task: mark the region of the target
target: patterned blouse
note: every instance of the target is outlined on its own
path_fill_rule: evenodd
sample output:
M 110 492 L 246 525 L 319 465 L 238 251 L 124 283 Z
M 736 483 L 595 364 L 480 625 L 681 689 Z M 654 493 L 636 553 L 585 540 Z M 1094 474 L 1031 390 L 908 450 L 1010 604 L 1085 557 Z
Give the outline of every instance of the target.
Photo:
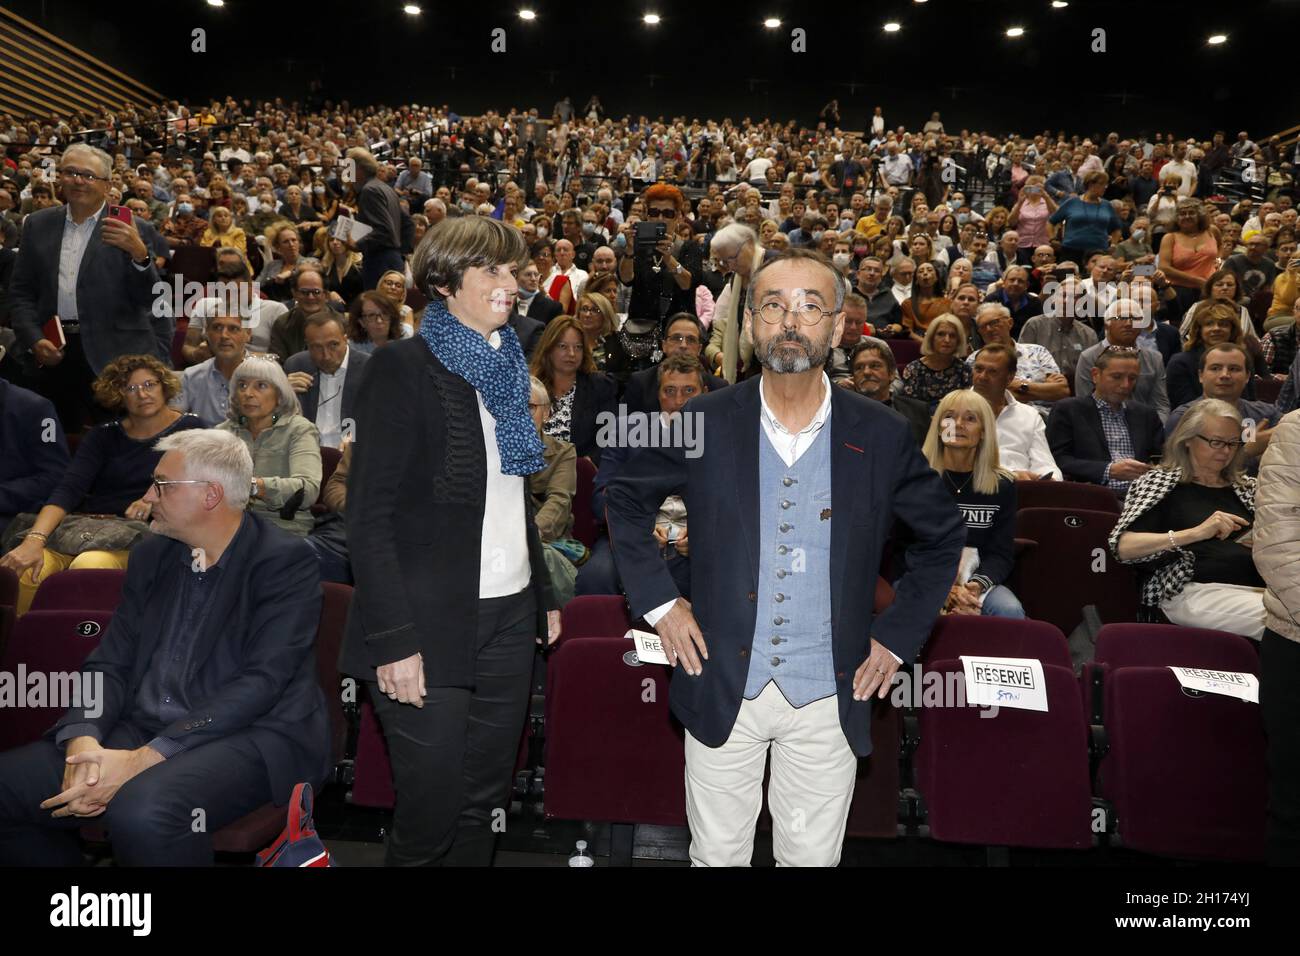
M 572 409 L 576 392 L 576 383 L 563 395 L 555 398 L 551 416 L 543 425 L 543 433 L 567 442 L 571 440 Z
M 972 375 L 970 366 L 960 359 L 954 359 L 949 367 L 941 371 L 932 370 L 919 358 L 906 365 L 902 372 L 903 394 L 927 402 L 932 413 L 940 400 L 951 391 L 968 388 L 972 385 Z

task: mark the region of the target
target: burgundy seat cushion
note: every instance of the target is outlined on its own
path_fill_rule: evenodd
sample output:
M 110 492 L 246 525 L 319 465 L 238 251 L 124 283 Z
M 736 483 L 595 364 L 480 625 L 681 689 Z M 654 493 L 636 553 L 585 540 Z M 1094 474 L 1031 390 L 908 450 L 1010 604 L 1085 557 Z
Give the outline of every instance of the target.
M 1212 693 L 1196 696 L 1185 693 L 1168 667 L 1123 667 L 1107 675 L 1104 719 L 1111 747 L 1101 766 L 1102 794 L 1114 804 L 1119 835 L 1129 848 L 1170 856 L 1239 861 L 1262 861 L 1265 847 L 1267 788 L 1264 730 L 1259 705 Z
M 964 655 L 979 654 L 1003 657 L 1032 658 L 1067 668 L 1071 668 L 1071 657 L 1065 637 L 1058 628 L 1044 621 L 1028 619 L 1024 620 L 966 615 L 944 615 L 938 619 L 921 653 L 922 662 L 956 659 Z
M 58 572 L 41 581 L 33 600 L 30 610 L 93 609 L 115 611 L 121 600 L 121 594 L 126 572 L 119 569 L 77 569 Z
M 1091 846 L 1091 801 L 1084 717 L 1073 673 L 1066 667 L 1044 664 L 1049 713 L 1003 708 L 990 718 L 986 709 L 968 706 L 924 707 L 920 709 L 920 744 L 916 756 L 917 784 L 926 801 L 931 832 L 935 839 L 963 843 L 1028 847 L 1081 849 Z M 965 686 L 960 662 L 948 660 L 931 663 L 928 668 L 939 673 L 946 686 L 951 679 Z

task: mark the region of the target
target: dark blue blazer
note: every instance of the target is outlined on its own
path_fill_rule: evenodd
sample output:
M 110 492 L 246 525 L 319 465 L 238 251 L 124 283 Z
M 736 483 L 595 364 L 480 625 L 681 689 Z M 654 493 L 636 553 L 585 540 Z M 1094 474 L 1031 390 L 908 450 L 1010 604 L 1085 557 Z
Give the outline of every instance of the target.
M 151 256 L 147 269 L 136 269 L 126 252 L 103 243 L 102 232 L 106 206 L 87 244 L 78 275 L 76 293 L 82 341 L 88 363 L 96 375 L 114 358 L 128 354 L 152 354 L 169 366 L 175 319 L 154 314 L 155 286 L 161 279 Z M 18 255 L 9 290 L 11 324 L 19 340 L 28 350 L 43 336 L 42 325 L 58 312 L 58 277 L 66 206 L 57 206 L 32 213 L 24 220 Z M 134 220 L 147 247 L 152 248 L 157 233 L 147 221 Z
M 1046 431 L 1049 447 L 1066 480 L 1101 484 L 1106 468 L 1112 460 L 1101 419 L 1093 396 L 1062 399 L 1054 404 L 1048 419 Z M 1163 427 L 1156 411 L 1152 407 L 1130 400 L 1124 409 L 1136 461 L 1148 461 L 1152 454 L 1161 450 Z
M 651 536 L 655 514 L 666 495 L 682 494 L 691 518 L 691 579 L 693 611 L 710 653 L 697 678 L 678 670 L 670 685 L 672 713 L 706 746 L 720 746 L 729 737 L 741 705 L 755 632 L 760 552 L 759 443 L 766 440 L 760 422 L 759 378 L 689 400 L 683 413 L 702 416 L 696 432 L 704 436 L 701 455 L 687 459 L 684 448 L 638 448 L 608 484 L 606 516 L 615 557 L 634 617 L 680 596 Z M 881 404 L 844 388 L 832 387 L 830 430 L 832 465 L 831 559 L 829 569 L 832 612 L 832 646 L 841 726 L 856 755 L 870 754 L 870 701 L 853 701 L 853 675 L 867 657 L 872 636 L 906 662 L 914 659 L 927 637 L 954 580 L 966 534 L 964 521 L 941 479 L 920 454 L 906 420 Z M 909 571 L 900 579 L 894 603 L 875 619 L 874 592 L 885 540 L 896 518 L 908 523 L 918 536 L 907 552 Z
M 315 423 L 319 404 L 321 381 L 320 371 L 306 350 L 289 356 L 284 362 L 284 372 L 289 373 L 300 371 L 313 375 L 313 382 L 308 390 L 298 395 L 303 416 Z M 348 368 L 341 397 L 340 418 L 342 422 L 352 418 L 355 422 L 357 397 L 360 391 L 365 367 L 371 356 L 367 353 L 349 347 Z
M 189 750 L 235 735 L 245 736 L 257 747 L 268 768 L 275 802 L 286 803 L 296 783 L 306 781 L 318 786 L 328 774 L 331 755 L 329 716 L 317 677 L 314 646 L 322 600 L 319 563 L 310 544 L 249 512 L 219 562 L 223 570 L 203 629 L 197 638 L 187 692 L 191 713 L 158 732 Z M 82 707 L 69 710 L 50 733 L 72 724 L 94 724 L 102 741 L 118 722 L 131 720 L 135 700 L 182 587 L 183 576 L 192 573 L 190 546 L 172 538 L 156 535 L 145 538 L 132 551 L 121 602 L 100 644 L 87 658 L 82 671 L 104 673 L 103 713 L 91 718 Z
M 38 394 L 0 379 L 0 529 L 16 514 L 38 511 L 65 473 L 70 459 L 63 428 L 51 402 Z M 42 440 L 47 434 L 51 441 Z

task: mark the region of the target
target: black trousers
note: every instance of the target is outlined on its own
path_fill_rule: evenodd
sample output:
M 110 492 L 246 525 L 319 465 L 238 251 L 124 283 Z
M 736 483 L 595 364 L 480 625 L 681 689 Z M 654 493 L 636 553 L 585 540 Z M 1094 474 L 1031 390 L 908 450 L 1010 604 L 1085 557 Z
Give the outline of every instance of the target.
M 1267 738 L 1267 755 L 1269 779 L 1268 833 L 1267 860 L 1272 865 L 1300 865 L 1300 643 L 1288 639 L 1267 628 L 1262 638 L 1260 702 Z
M 265 760 L 246 734 L 237 734 L 180 753 L 141 773 L 120 788 L 102 815 L 90 818 L 51 818 L 52 810 L 41 810 L 39 803 L 63 791 L 64 749 L 45 739 L 0 754 L 0 865 L 67 866 L 83 864 L 76 831 L 87 823 L 101 823 L 108 829 L 116 864 L 132 866 L 205 866 L 213 864 L 212 834 L 273 799 Z M 102 744 L 106 749 L 135 749 L 156 736 L 129 724 L 118 724 Z
M 517 595 L 480 600 L 478 633 L 475 638 L 475 688 L 430 686 L 422 708 L 396 702 L 380 692 L 375 682 L 369 685 L 370 697 L 386 737 L 394 778 L 396 805 L 386 853 L 387 866 L 491 866 L 497 831 L 504 825 L 516 757 L 526 713 L 536 640 L 536 600 L 531 585 Z
M 80 432 L 87 423 L 100 424 L 113 420 L 114 415 L 95 401 L 92 386 L 96 377 L 85 356 L 80 334 L 69 334 L 62 358 L 58 365 L 36 369 L 32 377 L 33 389 L 53 403 L 65 432 Z

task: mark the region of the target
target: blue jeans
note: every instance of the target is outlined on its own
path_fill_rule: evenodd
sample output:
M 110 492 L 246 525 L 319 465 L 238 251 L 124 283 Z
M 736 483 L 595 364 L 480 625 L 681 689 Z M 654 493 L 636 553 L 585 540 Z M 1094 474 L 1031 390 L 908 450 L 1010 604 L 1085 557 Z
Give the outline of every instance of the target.
M 608 537 L 601 534 L 590 550 L 589 558 L 578 570 L 575 595 L 620 594 L 623 590 Z M 690 600 L 690 559 L 674 552 L 664 559 L 682 597 Z
M 995 585 L 987 594 L 984 600 L 981 612 L 983 616 L 994 616 L 1007 618 L 1022 619 L 1026 617 L 1024 610 L 1018 599 L 1010 589 L 1002 585 Z

